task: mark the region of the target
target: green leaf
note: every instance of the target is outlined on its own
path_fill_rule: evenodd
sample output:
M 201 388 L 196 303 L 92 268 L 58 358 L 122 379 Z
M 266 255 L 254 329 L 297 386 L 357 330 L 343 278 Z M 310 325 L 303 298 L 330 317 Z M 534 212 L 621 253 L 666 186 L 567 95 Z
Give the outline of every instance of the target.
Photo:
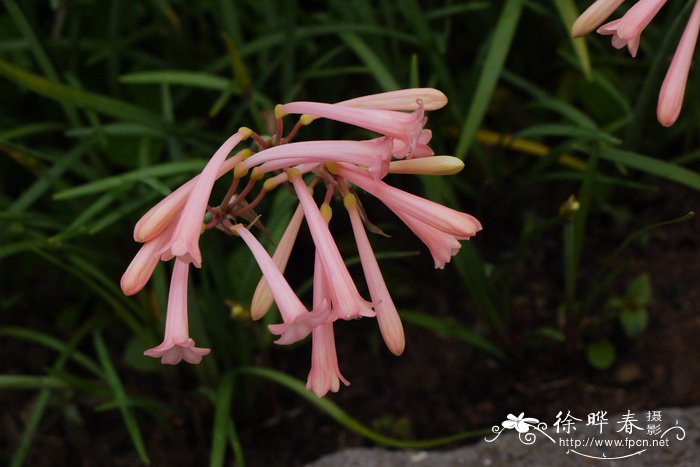
M 366 43 L 356 34 L 349 32 L 340 32 L 339 35 L 346 44 L 365 64 L 371 71 L 377 81 L 384 91 L 389 91 L 399 89 L 399 85 L 389 70 L 379 58 Z
M 462 440 L 476 438 L 491 433 L 490 429 L 467 431 L 444 437 L 419 441 L 403 440 L 388 437 L 377 432 L 353 418 L 328 398 L 319 398 L 305 387 L 304 383 L 282 372 L 270 369 L 258 367 L 243 367 L 238 369 L 238 373 L 261 377 L 275 382 L 285 387 L 303 398 L 346 428 L 381 445 L 406 449 L 421 449 L 435 447 L 448 444 Z
M 700 174 L 680 166 L 647 156 L 642 155 L 629 151 L 602 146 L 600 154 L 601 158 L 663 178 L 673 181 L 700 191 Z
M 0 75 L 13 82 L 38 94 L 61 103 L 66 103 L 92 110 L 126 121 L 133 121 L 165 129 L 166 124 L 158 115 L 146 110 L 113 98 L 104 96 L 94 93 L 80 90 L 34 74 L 15 66 L 0 58 Z
M 573 38 L 570 32 L 572 26 L 579 14 L 577 7 L 574 0 L 553 0 L 561 18 L 575 53 L 580 63 L 581 68 L 587 80 L 592 80 L 592 69 L 587 46 L 584 38 Z
M 651 281 L 649 275 L 645 273 L 634 279 L 629 285 L 627 291 L 627 300 L 639 306 L 645 306 L 649 304 L 652 298 L 652 290 Z
M 648 322 L 648 313 L 647 309 L 643 307 L 637 308 L 632 308 L 626 307 L 621 310 L 618 316 L 621 325 L 628 338 L 636 338 L 642 335 L 647 328 Z
M 599 370 L 604 370 L 610 368 L 616 359 L 616 353 L 615 348 L 609 340 L 606 339 L 588 344 L 586 351 L 586 356 L 589 363 L 595 368 Z
M 149 457 L 136 419 L 129 406 L 130 402 L 116 371 L 109 357 L 109 352 L 99 332 L 93 333 L 95 349 L 106 379 L 112 391 L 116 403 L 119 407 L 127 430 L 140 459 L 146 464 L 150 464 Z
M 461 130 L 460 137 L 455 152 L 455 156 L 464 158 L 485 115 L 492 96 L 506 60 L 520 17 L 523 4 L 523 0 L 506 0 L 503 7 L 498 21 L 491 36 L 486 56 L 469 109 Z
M 240 88 L 231 80 L 220 76 L 202 72 L 197 72 L 181 70 L 161 70 L 157 71 L 147 71 L 124 74 L 119 78 L 120 82 L 127 84 L 162 84 L 177 85 L 222 91 L 232 91 L 236 93 L 240 93 Z
M 437 333 L 460 340 L 491 355 L 501 360 L 507 359 L 506 354 L 499 348 L 486 338 L 463 326 L 451 320 L 438 318 L 422 312 L 405 311 L 401 311 L 400 316 L 405 322 L 422 327 Z
M 58 200 L 62 200 L 90 195 L 127 186 L 150 177 L 158 177 L 186 173 L 194 173 L 203 167 L 206 162 L 205 160 L 191 160 L 171 162 L 147 167 L 115 176 L 105 178 L 59 192 L 54 195 L 54 199 Z

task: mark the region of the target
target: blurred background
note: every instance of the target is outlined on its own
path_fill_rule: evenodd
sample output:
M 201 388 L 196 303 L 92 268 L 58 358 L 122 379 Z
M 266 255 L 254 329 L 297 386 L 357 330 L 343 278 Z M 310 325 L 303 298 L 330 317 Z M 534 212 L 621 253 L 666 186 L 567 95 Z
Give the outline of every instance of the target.
M 601 409 L 613 412 L 699 404 L 700 331 L 698 222 L 692 217 L 700 199 L 700 103 L 697 70 L 692 70 L 681 118 L 667 130 L 655 122 L 656 97 L 692 2 L 669 2 L 645 31 L 636 60 L 610 46 L 608 37 L 571 41 L 567 28 L 590 1 L 420 1 L 134 0 L 3 0 L 0 10 L 0 252 L 0 459 L 7 465 L 232 465 L 299 465 L 345 447 L 378 445 L 402 448 L 457 446 L 476 439 L 510 412 L 552 421 L 560 409 L 579 415 Z M 443 270 L 435 270 L 427 249 L 383 206 L 363 197 L 370 219 L 392 237 L 372 236 L 373 246 L 406 328 L 406 352 L 396 358 L 385 348 L 375 322 L 367 319 L 336 326 L 340 369 L 352 384 L 322 400 L 303 389 L 310 363 L 310 340 L 282 348 L 273 344 L 265 324 L 279 320 L 275 312 L 260 323 L 249 320 L 248 305 L 260 274 L 249 251 L 237 240 L 210 231 L 202 240 L 204 267 L 190 276 L 190 335 L 213 353 L 200 365 L 163 366 L 141 353 L 161 341 L 169 270 L 160 265 L 148 286 L 135 297 L 124 297 L 117 283 L 138 247 L 132 240 L 133 224 L 155 202 L 195 174 L 227 136 L 243 125 L 268 134 L 274 104 L 296 100 L 334 102 L 367 94 L 413 86 L 439 87 L 449 98 L 449 105 L 429 116 L 434 151 L 464 158 L 466 170 L 448 178 L 392 176 L 390 183 L 477 216 L 485 227 Z M 286 275 L 308 304 L 314 247 L 304 226 Z M 273 238 L 280 238 L 294 199 L 279 189 L 258 209 Z M 320 120 L 300 132 L 299 139 L 366 138 L 370 133 Z M 331 226 L 355 278 L 362 274 L 348 221 L 337 215 Z

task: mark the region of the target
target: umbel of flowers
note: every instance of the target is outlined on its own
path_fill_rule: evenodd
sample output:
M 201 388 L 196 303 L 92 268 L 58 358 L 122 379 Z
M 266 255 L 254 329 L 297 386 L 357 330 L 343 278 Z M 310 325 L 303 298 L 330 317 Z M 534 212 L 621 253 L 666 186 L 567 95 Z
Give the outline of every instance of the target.
M 187 285 L 190 266 L 202 267 L 199 239 L 203 232 L 215 229 L 242 240 L 250 250 L 263 273 L 251 303 L 252 319 L 261 319 L 275 301 L 283 322 L 269 326 L 270 332 L 278 336 L 277 344 L 291 344 L 312 335 L 312 355 L 307 387 L 320 397 L 348 383 L 340 372 L 335 347 L 333 328 L 335 321 L 376 317 L 383 338 L 391 352 L 400 356 L 405 345 L 402 325 L 372 249 L 365 227 L 367 222 L 357 188 L 380 200 L 428 247 L 437 268 L 443 268 L 460 249 L 460 240 L 467 240 L 481 230 L 481 224 L 474 217 L 393 187 L 384 181 L 388 173 L 446 175 L 458 173 L 464 166 L 459 159 L 448 156 L 435 156 L 429 146 L 431 132 L 425 128 L 427 111 L 439 109 L 448 102 L 439 90 L 420 88 L 370 95 L 334 104 L 310 102 L 293 102 L 275 107 L 276 133 L 267 139 L 247 128 L 241 128 L 216 151 L 200 174 L 184 184 L 149 210 L 135 225 L 134 239 L 143 244 L 121 279 L 121 288 L 126 295 L 135 294 L 145 286 L 159 261 L 173 261 L 163 343 L 144 352 L 148 356 L 161 359 L 163 364 L 176 364 L 183 360 L 193 364 L 199 363 L 211 349 L 197 347 L 188 332 Z M 265 194 L 286 183 L 298 199 L 298 205 L 271 257 L 250 230 L 256 223 L 255 209 Z M 285 279 L 284 272 L 301 225 L 306 220 L 315 248 L 312 303 L 309 309 L 296 295 Z M 338 200 L 350 219 L 370 297 L 361 297 L 329 229 L 333 199 Z M 298 131 L 318 118 L 325 118 L 364 128 L 381 135 L 369 141 L 337 140 L 291 142 Z M 231 181 L 228 191 L 218 204 L 209 203 L 215 181 L 227 174 Z M 300 116 L 285 136 L 283 120 L 290 115 Z M 312 194 L 313 190 L 324 190 L 322 204 L 317 204 Z M 252 148 L 235 149 L 246 140 L 253 140 Z
M 625 0 L 597 0 L 579 16 L 572 27 L 572 36 L 578 37 L 589 33 L 596 29 L 599 34 L 612 36 L 612 45 L 618 49 L 627 47 L 632 57 L 636 57 L 642 32 L 668 0 L 639 0 L 620 18 L 602 25 Z M 682 107 L 685 90 L 700 28 L 700 0 L 693 0 L 695 4 L 675 52 L 660 91 L 657 108 L 657 119 L 665 127 L 673 125 L 679 116 Z

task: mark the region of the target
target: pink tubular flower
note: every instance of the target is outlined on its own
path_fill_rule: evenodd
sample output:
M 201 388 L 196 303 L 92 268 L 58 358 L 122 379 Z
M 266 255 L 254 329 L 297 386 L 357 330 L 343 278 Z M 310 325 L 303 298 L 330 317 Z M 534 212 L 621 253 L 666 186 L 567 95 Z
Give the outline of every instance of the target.
M 262 151 L 250 157 L 240 164 L 241 169 L 248 169 L 256 166 L 255 173 L 261 175 L 268 172 L 307 163 L 344 162 L 367 167 L 376 180 L 386 175 L 392 154 L 392 139 L 384 137 L 376 140 L 366 141 L 315 141 L 292 143 L 273 147 Z
M 269 325 L 270 332 L 281 336 L 275 343 L 283 345 L 294 343 L 304 338 L 311 332 L 313 328 L 329 321 L 329 309 L 314 310 L 312 313 L 307 310 L 293 291 L 272 259 L 255 237 L 242 225 L 238 224 L 232 228 L 245 242 L 255 258 L 266 279 L 284 322 L 283 324 Z
M 368 109 L 402 111 L 414 111 L 419 109 L 418 101 L 422 101 L 425 111 L 430 111 L 439 109 L 445 106 L 448 101 L 447 97 L 441 91 L 431 88 L 412 88 L 369 95 L 343 101 L 336 104 L 352 107 Z
M 481 225 L 478 220 L 469 214 L 463 213 L 426 199 L 393 187 L 381 181 L 376 182 L 366 175 L 348 169 L 344 166 L 338 165 L 337 170 L 338 174 L 376 197 L 394 211 L 399 211 L 412 216 L 447 233 L 454 235 L 457 239 L 468 239 L 482 229 Z
M 164 337 L 163 342 L 158 346 L 145 351 L 144 355 L 155 358 L 161 358 L 162 364 L 176 365 L 183 359 L 189 363 L 194 364 L 200 363 L 203 357 L 210 353 L 210 349 L 195 347 L 195 341 L 189 337 L 188 328 L 187 305 L 187 288 L 189 264 L 176 259 L 173 269 L 169 295 Z
M 293 185 L 305 215 L 306 220 L 325 272 L 328 277 L 333 277 L 333 285 L 330 289 L 333 305 L 333 312 L 339 318 L 347 320 L 363 316 L 372 318 L 376 315 L 369 304 L 361 297 L 344 263 L 326 222 L 312 197 L 299 173 L 293 169 L 288 171 L 288 176 Z
M 623 17 L 608 23 L 600 27 L 597 32 L 603 35 L 612 35 L 612 43 L 614 47 L 618 49 L 622 48 L 626 45 L 632 57 L 636 57 L 642 32 L 666 2 L 668 0 L 639 0 L 635 5 L 631 7 Z
M 343 105 L 300 101 L 281 105 L 276 108 L 276 116 L 280 118 L 285 115 L 292 114 L 307 114 L 312 116 L 326 118 L 350 124 L 401 140 L 406 146 L 404 153 L 395 154 L 395 157 L 403 158 L 410 155 L 419 143 L 425 121 L 423 103 L 419 100 L 417 104 L 417 109 L 410 113 L 389 110 L 356 108 Z
M 281 273 L 284 273 L 288 261 L 304 216 L 301 206 L 297 207 L 276 248 L 272 258 L 275 264 Z M 263 275 L 257 286 L 251 301 L 251 316 L 253 320 L 257 320 L 263 317 L 272 305 L 274 299 L 267 281 Z
M 405 341 L 403 329 L 400 318 L 385 283 L 375 256 L 372 249 L 359 213 L 355 196 L 349 193 L 344 196 L 344 204 L 349 214 L 362 266 L 372 301 L 374 302 L 374 308 L 382 336 L 389 350 L 397 356 L 403 353 L 405 346 Z
M 333 331 L 333 323 L 320 325 L 312 330 L 312 345 L 311 368 L 308 375 L 306 387 L 314 392 L 318 397 L 322 397 L 330 391 L 338 392 L 341 380 L 346 386 L 350 384 L 342 375 L 339 369 Z M 328 281 L 318 253 L 316 253 L 313 283 L 313 303 L 314 311 L 328 307 L 331 299 L 328 285 Z
M 193 263 L 197 268 L 201 267 L 201 255 L 198 243 L 202 228 L 203 220 L 208 201 L 219 171 L 229 153 L 242 141 L 250 136 L 251 130 L 245 127 L 240 129 L 225 142 L 216 152 L 204 168 L 193 187 L 179 218 L 172 236 L 161 252 L 161 258 L 166 261 L 174 257 L 178 258 L 188 263 Z
M 700 24 L 700 1 L 696 1 L 690 17 L 675 53 L 660 91 L 657 109 L 657 118 L 662 125 L 667 127 L 672 125 L 679 116 L 682 106 L 688 76 L 697 41 Z
M 141 218 L 137 223 L 134 229 L 134 240 L 143 243 L 150 241 L 161 233 L 176 217 L 182 210 L 189 196 L 201 175 L 197 175 L 170 194 L 153 207 L 145 214 Z M 245 149 L 225 161 L 221 166 L 217 174 L 217 178 L 221 177 L 226 173 L 231 171 L 235 165 L 249 154 L 251 150 Z
M 472 216 L 395 188 L 381 182 L 375 182 L 367 176 L 350 170 L 342 166 L 338 166 L 335 171 L 350 182 L 370 193 L 381 201 L 390 209 L 425 243 L 434 259 L 436 268 L 442 268 L 461 247 L 459 240 L 469 239 L 482 229 L 481 225 L 477 219 Z
M 591 5 L 577 18 L 572 27 L 572 33 L 573 37 L 580 37 L 593 31 L 605 21 L 625 0 L 597 0 Z

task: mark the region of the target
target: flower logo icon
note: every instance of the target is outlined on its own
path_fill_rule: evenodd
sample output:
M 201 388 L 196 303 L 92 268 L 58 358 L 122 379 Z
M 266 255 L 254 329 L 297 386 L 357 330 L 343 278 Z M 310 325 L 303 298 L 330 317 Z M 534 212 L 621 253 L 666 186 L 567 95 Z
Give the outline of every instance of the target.
M 520 433 L 527 433 L 532 426 L 536 426 L 539 422 L 539 420 L 535 418 L 524 418 L 524 411 L 517 416 L 510 414 L 507 415 L 507 420 L 502 422 L 502 426 L 507 429 L 514 429 Z

